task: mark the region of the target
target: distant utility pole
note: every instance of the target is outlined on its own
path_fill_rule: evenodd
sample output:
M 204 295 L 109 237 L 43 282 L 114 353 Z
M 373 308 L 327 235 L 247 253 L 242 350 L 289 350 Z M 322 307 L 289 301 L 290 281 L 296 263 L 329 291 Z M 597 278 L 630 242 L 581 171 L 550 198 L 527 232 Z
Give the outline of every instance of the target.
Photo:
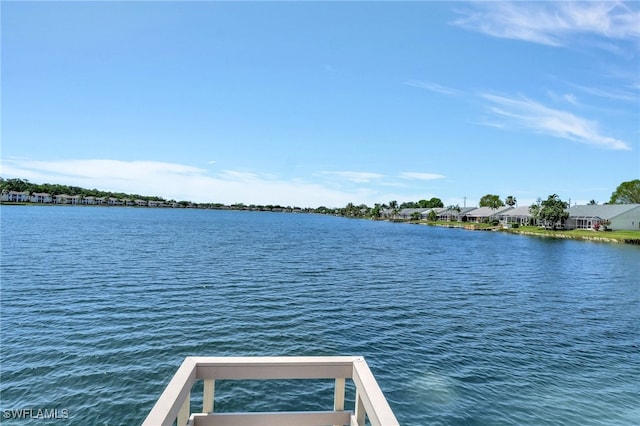
M 463 205 L 464 208 L 466 208 L 466 196 L 462 199 L 464 200 Z

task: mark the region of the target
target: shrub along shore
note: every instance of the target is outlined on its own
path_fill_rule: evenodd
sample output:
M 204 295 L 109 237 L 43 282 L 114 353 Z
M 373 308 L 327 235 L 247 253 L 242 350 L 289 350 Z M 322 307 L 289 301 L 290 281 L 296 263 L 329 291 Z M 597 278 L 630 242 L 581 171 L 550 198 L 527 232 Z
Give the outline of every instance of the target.
M 546 229 L 536 226 L 521 226 L 517 228 L 505 228 L 501 226 L 493 226 L 489 224 L 456 222 L 455 223 L 445 222 L 409 221 L 409 223 L 425 225 L 439 226 L 453 228 L 461 228 L 470 230 L 493 231 L 532 236 L 581 240 L 598 242 L 615 243 L 622 243 L 640 245 L 640 231 L 609 231 L 605 233 L 599 232 L 592 230 L 579 229 L 569 230 L 552 230 Z

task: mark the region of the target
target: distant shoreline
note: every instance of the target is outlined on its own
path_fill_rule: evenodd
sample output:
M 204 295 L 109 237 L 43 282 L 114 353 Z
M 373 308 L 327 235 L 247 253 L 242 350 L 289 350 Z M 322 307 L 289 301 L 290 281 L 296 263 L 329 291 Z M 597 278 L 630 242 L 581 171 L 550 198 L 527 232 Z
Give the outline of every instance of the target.
M 539 237 L 569 239 L 605 243 L 627 244 L 640 246 L 640 231 L 615 231 L 607 232 L 608 237 L 588 235 L 594 233 L 602 233 L 597 231 L 574 230 L 570 231 L 565 230 L 551 231 L 534 227 L 514 228 L 505 229 L 501 226 L 493 226 L 476 223 L 452 223 L 417 221 L 406 219 L 375 219 L 373 220 L 419 225 L 434 226 L 469 230 L 501 232 Z M 279 207 L 268 209 L 263 207 L 252 209 L 247 206 L 240 207 L 236 206 L 214 206 L 201 207 L 182 206 L 178 207 L 168 206 L 149 207 L 151 206 L 123 205 L 115 206 L 91 204 L 69 204 L 47 203 L 17 202 L 0 202 L 0 206 L 38 206 L 112 208 L 116 207 L 142 209 L 187 209 L 233 211 L 248 211 L 294 213 L 313 213 L 318 214 L 317 212 L 298 209 Z M 623 232 L 625 236 L 619 235 Z
M 500 226 L 492 227 L 482 227 L 470 225 L 435 223 L 431 223 L 409 222 L 409 223 L 422 225 L 480 231 L 489 231 L 548 238 L 581 240 L 586 241 L 623 244 L 640 245 L 640 231 L 615 231 L 607 232 L 607 234 L 612 236 L 622 232 L 629 233 L 636 233 L 637 237 L 628 238 L 620 237 L 621 238 L 603 237 L 590 235 L 586 235 L 587 232 L 594 233 L 598 231 L 580 231 L 580 234 L 565 230 L 551 231 L 543 229 L 536 229 L 533 227 L 525 227 L 524 229 L 516 228 L 512 228 L 506 229 Z

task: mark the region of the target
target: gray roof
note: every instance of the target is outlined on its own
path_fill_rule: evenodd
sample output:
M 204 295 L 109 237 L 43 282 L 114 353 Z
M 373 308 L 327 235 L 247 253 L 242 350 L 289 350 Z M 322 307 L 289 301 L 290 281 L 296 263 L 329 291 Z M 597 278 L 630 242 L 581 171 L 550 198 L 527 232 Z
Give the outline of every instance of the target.
M 463 215 L 471 211 L 476 209 L 476 207 L 460 207 L 460 213 L 456 210 L 447 208 L 443 208 L 440 212 L 437 213 L 440 215 Z
M 492 209 L 488 207 L 480 207 L 468 212 L 466 216 L 477 217 L 488 217 L 497 215 L 502 214 L 507 211 L 513 209 L 512 207 L 508 206 L 504 206 L 496 209 Z
M 519 216 L 524 217 L 530 217 L 532 216 L 530 212 L 529 211 L 530 206 L 518 206 L 520 207 L 515 207 L 514 209 L 501 213 L 501 216 L 506 216 L 515 217 Z
M 427 211 L 429 209 L 423 208 L 404 208 L 397 212 L 401 215 L 410 215 L 417 212 L 418 213 L 422 214 L 422 213 Z
M 568 210 L 570 217 L 597 217 L 608 220 L 634 209 L 640 209 L 640 204 L 607 204 L 603 205 L 579 205 L 571 207 Z

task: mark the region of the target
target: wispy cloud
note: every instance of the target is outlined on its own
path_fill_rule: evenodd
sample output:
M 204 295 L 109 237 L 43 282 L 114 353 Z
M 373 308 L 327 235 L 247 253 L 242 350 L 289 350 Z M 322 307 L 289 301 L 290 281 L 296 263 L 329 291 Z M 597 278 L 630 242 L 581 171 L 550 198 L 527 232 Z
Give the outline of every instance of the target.
M 382 179 L 385 176 L 377 173 L 364 172 L 350 171 L 323 171 L 319 173 L 320 175 L 337 177 L 343 179 L 353 182 L 358 183 L 367 183 L 376 180 Z
M 400 176 L 405 179 L 416 180 L 422 180 L 427 181 L 441 179 L 445 178 L 445 176 L 440 174 L 433 173 L 411 172 L 403 172 Z
M 581 85 L 576 84 L 572 84 L 572 86 L 590 95 L 600 97 L 606 99 L 625 101 L 638 102 L 640 97 L 640 93 L 632 88 L 626 91 L 624 88 L 607 88 L 589 87 Z
M 640 12 L 635 4 L 609 1 L 595 2 L 578 2 L 559 1 L 555 2 L 479 2 L 471 3 L 468 9 L 457 11 L 463 16 L 452 23 L 467 29 L 481 32 L 494 37 L 522 40 L 552 46 L 564 46 L 572 36 L 590 34 L 608 39 L 635 40 L 640 34 Z
M 450 96 L 459 94 L 461 92 L 456 89 L 444 86 L 435 83 L 425 82 L 417 80 L 410 80 L 404 83 L 407 85 L 412 86 L 428 90 L 437 93 Z
M 374 189 L 352 188 L 345 190 L 337 190 L 319 183 L 299 179 L 287 180 L 268 174 L 262 174 L 243 171 L 225 170 L 219 173 L 210 175 L 208 170 L 181 164 L 149 161 L 125 161 L 105 159 L 90 159 L 55 161 L 43 161 L 1 158 L 0 175 L 5 178 L 15 177 L 29 180 L 36 183 L 54 183 L 91 188 L 107 191 L 160 196 L 166 199 L 187 200 L 197 202 L 219 202 L 227 204 L 238 202 L 260 204 L 275 204 L 305 207 L 317 207 L 323 205 L 330 207 L 344 206 L 349 202 L 373 204 L 380 197 L 380 193 Z M 381 175 L 369 174 L 373 178 Z
M 566 103 L 570 104 L 574 106 L 580 106 L 578 99 L 574 94 L 570 93 L 560 94 L 556 93 L 553 91 L 549 90 L 548 93 L 549 96 L 553 101 L 558 102 Z
M 507 120 L 511 124 L 558 137 L 586 144 L 595 145 L 603 148 L 617 150 L 631 150 L 630 146 L 623 141 L 601 134 L 598 123 L 575 115 L 569 112 L 550 108 L 524 97 L 511 98 L 492 94 L 482 94 L 483 98 L 490 102 L 489 109 L 493 114 Z

